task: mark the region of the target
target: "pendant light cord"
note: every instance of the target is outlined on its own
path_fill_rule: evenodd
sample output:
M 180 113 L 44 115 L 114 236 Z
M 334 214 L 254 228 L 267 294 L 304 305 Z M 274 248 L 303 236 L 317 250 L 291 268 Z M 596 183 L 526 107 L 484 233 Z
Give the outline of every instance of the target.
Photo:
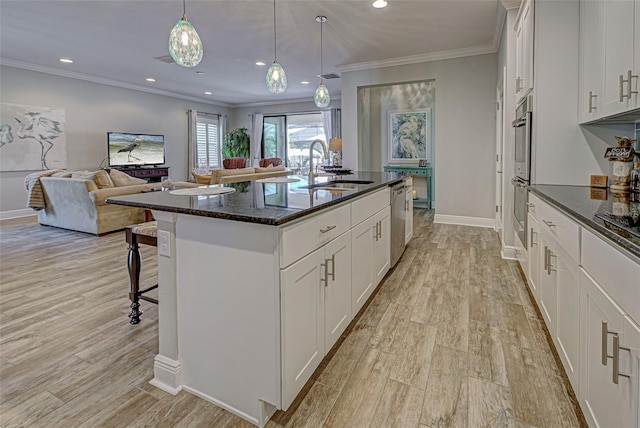
M 183 16 L 182 20 L 185 21 L 187 20 L 186 15 L 186 0 L 183 0 Z
M 274 12 L 274 56 L 274 62 L 277 62 L 276 40 L 276 1 L 274 0 L 273 2 L 274 8 L 273 6 Z
M 323 73 L 323 22 L 322 20 L 320 21 L 321 27 L 321 76 Z M 324 79 L 322 78 L 321 78 L 322 80 Z

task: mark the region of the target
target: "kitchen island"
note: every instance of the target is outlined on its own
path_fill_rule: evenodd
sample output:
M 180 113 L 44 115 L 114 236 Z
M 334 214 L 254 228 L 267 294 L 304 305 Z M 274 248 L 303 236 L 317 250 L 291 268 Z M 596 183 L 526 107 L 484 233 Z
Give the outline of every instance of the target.
M 286 410 L 323 359 L 376 288 L 390 267 L 390 186 L 403 180 L 394 173 L 359 173 L 337 178 L 340 182 L 331 184 L 336 178 L 321 177 L 311 189 L 304 181 L 285 183 L 244 182 L 228 184 L 235 192 L 218 195 L 183 196 L 166 191 L 110 198 L 107 202 L 150 209 L 158 221 L 159 353 L 155 359 L 152 384 L 172 394 L 184 389 L 224 408 L 261 427 L 277 409 Z

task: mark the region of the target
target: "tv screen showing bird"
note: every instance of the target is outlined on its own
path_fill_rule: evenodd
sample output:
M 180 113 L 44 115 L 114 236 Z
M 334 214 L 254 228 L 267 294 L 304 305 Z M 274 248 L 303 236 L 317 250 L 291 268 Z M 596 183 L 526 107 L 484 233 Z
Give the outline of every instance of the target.
M 157 165 L 164 164 L 164 135 L 142 134 L 111 132 L 107 132 L 109 167 L 115 167 Z

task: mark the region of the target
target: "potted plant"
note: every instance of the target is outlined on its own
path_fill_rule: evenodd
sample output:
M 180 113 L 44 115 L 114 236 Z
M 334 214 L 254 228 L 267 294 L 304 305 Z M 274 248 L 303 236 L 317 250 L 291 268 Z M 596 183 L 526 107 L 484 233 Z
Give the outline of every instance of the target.
M 250 139 L 246 128 L 240 128 L 230 131 L 225 134 L 222 146 L 222 154 L 225 159 L 237 157 L 241 157 L 248 158 L 250 149 Z

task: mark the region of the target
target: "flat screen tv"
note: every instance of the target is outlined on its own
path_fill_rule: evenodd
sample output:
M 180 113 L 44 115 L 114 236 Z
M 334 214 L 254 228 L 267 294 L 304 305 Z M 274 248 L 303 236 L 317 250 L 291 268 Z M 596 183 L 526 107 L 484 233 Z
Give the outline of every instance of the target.
M 107 132 L 108 150 L 108 162 L 110 167 L 142 166 L 151 165 L 159 165 L 164 164 L 165 159 L 164 154 L 164 135 L 142 134 L 111 132 Z

